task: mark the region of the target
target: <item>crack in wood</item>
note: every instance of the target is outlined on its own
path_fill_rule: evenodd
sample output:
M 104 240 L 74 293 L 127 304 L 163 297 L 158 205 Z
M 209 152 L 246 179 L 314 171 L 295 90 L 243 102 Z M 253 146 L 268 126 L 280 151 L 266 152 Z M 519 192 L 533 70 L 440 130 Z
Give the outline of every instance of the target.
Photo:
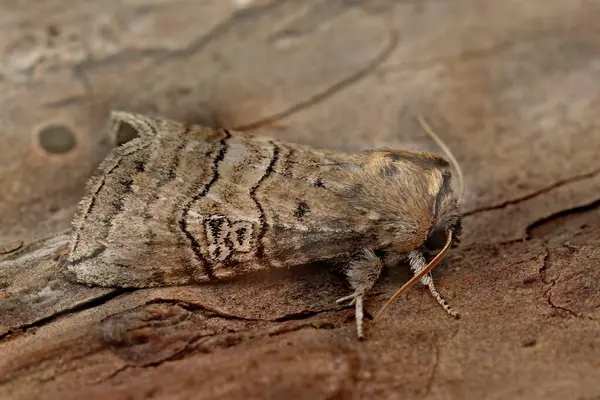
M 511 205 L 515 205 L 552 191 L 553 190 L 572 183 L 582 181 L 593 178 L 600 173 L 600 168 L 587 173 L 570 177 L 565 179 L 559 180 L 550 185 L 524 196 L 503 202 L 495 205 L 479 208 L 463 213 L 463 217 L 467 217 L 489 211 L 501 209 Z
M 547 245 L 542 245 L 546 253 L 543 260 L 542 265 L 538 271 L 540 275 L 542 282 L 548 286 L 543 295 L 546 301 L 550 306 L 551 308 L 565 312 L 571 316 L 579 319 L 596 321 L 594 317 L 577 312 L 567 307 L 555 303 L 552 299 L 552 290 L 556 287 L 557 283 L 561 276 L 560 270 L 555 271 L 557 275 L 551 279 L 547 279 L 546 273 L 551 267 L 549 266 L 550 262 L 551 254 L 550 250 Z
M 32 328 L 38 328 L 55 321 L 60 318 L 68 315 L 98 307 L 99 307 L 119 296 L 135 291 L 137 289 L 131 289 L 115 289 L 98 297 L 88 300 L 39 319 L 33 322 L 21 325 L 17 327 L 11 328 L 5 333 L 0 335 L 0 342 L 8 338 L 17 333 L 23 333 Z
M 567 209 L 562 210 L 547 217 L 542 218 L 531 223 L 525 228 L 526 234 L 526 238 L 529 239 L 533 236 L 531 232 L 540 227 L 544 225 L 560 218 L 566 216 L 573 214 L 581 213 L 592 210 L 596 208 L 600 207 L 600 198 L 588 204 Z
M 275 124 L 281 120 L 324 101 L 362 80 L 368 76 L 391 56 L 397 47 L 399 40 L 399 33 L 393 29 L 390 33 L 390 38 L 387 45 L 367 66 L 351 75 L 344 78 L 322 91 L 303 101 L 301 101 L 282 111 L 250 123 L 235 127 L 232 129 L 241 131 L 251 129 L 255 129 L 261 126 Z

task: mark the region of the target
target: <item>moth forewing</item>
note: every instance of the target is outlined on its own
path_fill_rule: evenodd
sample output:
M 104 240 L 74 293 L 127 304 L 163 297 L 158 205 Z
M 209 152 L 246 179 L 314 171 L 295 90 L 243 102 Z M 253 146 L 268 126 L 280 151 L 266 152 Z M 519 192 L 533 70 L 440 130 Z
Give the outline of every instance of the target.
M 205 282 L 256 269 L 304 264 L 332 260 L 345 264 L 357 308 L 357 316 L 362 315 L 362 297 L 374 284 L 385 262 L 374 252 L 403 256 L 423 246 L 438 218 L 453 210 L 439 210 L 445 172 L 449 164 L 440 157 L 427 153 L 385 149 L 354 154 L 318 149 L 222 129 L 213 129 L 115 111 L 108 126 L 114 130 L 128 129 L 126 136 L 114 131 L 114 137 L 137 137 L 112 151 L 90 182 L 73 223 L 74 229 L 68 268 L 79 282 L 97 286 L 142 287 Z M 362 336 L 362 316 L 356 326 Z

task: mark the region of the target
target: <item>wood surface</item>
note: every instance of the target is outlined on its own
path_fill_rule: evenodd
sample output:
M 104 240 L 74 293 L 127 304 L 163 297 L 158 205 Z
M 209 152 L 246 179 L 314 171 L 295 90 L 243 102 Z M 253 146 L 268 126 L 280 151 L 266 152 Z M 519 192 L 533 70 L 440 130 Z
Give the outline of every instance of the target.
M 600 0 L 313 1 L 137 0 L 48 0 L 36 2 L 1 0 L 0 13 L 0 399 L 238 399 L 246 398 L 343 399 L 365 398 L 458 399 L 600 399 L 600 50 Z M 366 322 L 367 341 L 356 342 L 352 307 L 336 306 L 335 300 L 349 292 L 342 276 L 320 265 L 251 274 L 216 284 L 140 290 L 99 289 L 70 283 L 63 276 L 70 221 L 86 180 L 113 145 L 102 128 L 112 108 L 215 126 L 259 130 L 279 139 L 334 149 L 353 150 L 386 147 L 439 151 L 419 127 L 415 117 L 422 113 L 454 152 L 465 173 L 463 241 L 433 273 L 440 291 L 463 316 L 457 321 L 447 316 L 421 286 L 402 297 L 375 323 Z M 409 276 L 408 267 L 386 270 L 364 305 L 373 314 Z

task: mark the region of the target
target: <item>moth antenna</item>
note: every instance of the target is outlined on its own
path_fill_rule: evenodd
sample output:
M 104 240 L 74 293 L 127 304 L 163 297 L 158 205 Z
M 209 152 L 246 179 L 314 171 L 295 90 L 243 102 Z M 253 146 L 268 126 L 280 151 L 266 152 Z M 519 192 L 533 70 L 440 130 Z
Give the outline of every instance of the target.
M 464 179 L 462 170 L 458 162 L 449 148 L 437 135 L 423 117 L 419 115 L 418 118 L 419 122 L 425 131 L 436 144 L 443 150 L 445 154 L 450 160 L 454 168 L 457 172 L 459 184 L 459 193 L 458 198 L 461 199 L 464 191 Z
M 382 313 L 386 309 L 400 296 L 414 285 L 418 281 L 437 265 L 446 254 L 450 247 L 452 242 L 452 230 L 448 230 L 448 236 L 447 241 L 444 247 L 426 267 L 422 271 L 415 275 L 391 296 L 387 301 L 381 308 L 377 313 L 374 318 L 375 321 Z

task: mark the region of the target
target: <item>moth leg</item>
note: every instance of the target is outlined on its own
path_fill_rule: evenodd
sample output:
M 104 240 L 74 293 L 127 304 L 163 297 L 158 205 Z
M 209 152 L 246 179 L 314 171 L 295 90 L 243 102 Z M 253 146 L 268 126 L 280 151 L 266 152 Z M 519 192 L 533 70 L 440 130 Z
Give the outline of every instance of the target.
M 432 277 L 431 272 L 421 278 L 420 282 L 424 285 L 427 286 L 431 294 L 436 300 L 444 309 L 448 314 L 456 318 L 459 318 L 459 313 L 452 309 L 439 293 L 435 287 Z M 421 252 L 415 250 L 408 253 L 408 258 L 411 270 L 415 275 L 424 269 L 427 264 L 427 262 Z
M 349 264 L 345 272 L 348 280 L 351 286 L 354 291 L 351 295 L 338 299 L 337 304 L 351 299 L 351 304 L 355 304 L 355 314 L 357 335 L 360 340 L 364 337 L 363 322 L 364 317 L 363 300 L 367 291 L 371 289 L 379 277 L 383 266 L 381 259 L 369 250 L 365 250 L 361 256 Z

